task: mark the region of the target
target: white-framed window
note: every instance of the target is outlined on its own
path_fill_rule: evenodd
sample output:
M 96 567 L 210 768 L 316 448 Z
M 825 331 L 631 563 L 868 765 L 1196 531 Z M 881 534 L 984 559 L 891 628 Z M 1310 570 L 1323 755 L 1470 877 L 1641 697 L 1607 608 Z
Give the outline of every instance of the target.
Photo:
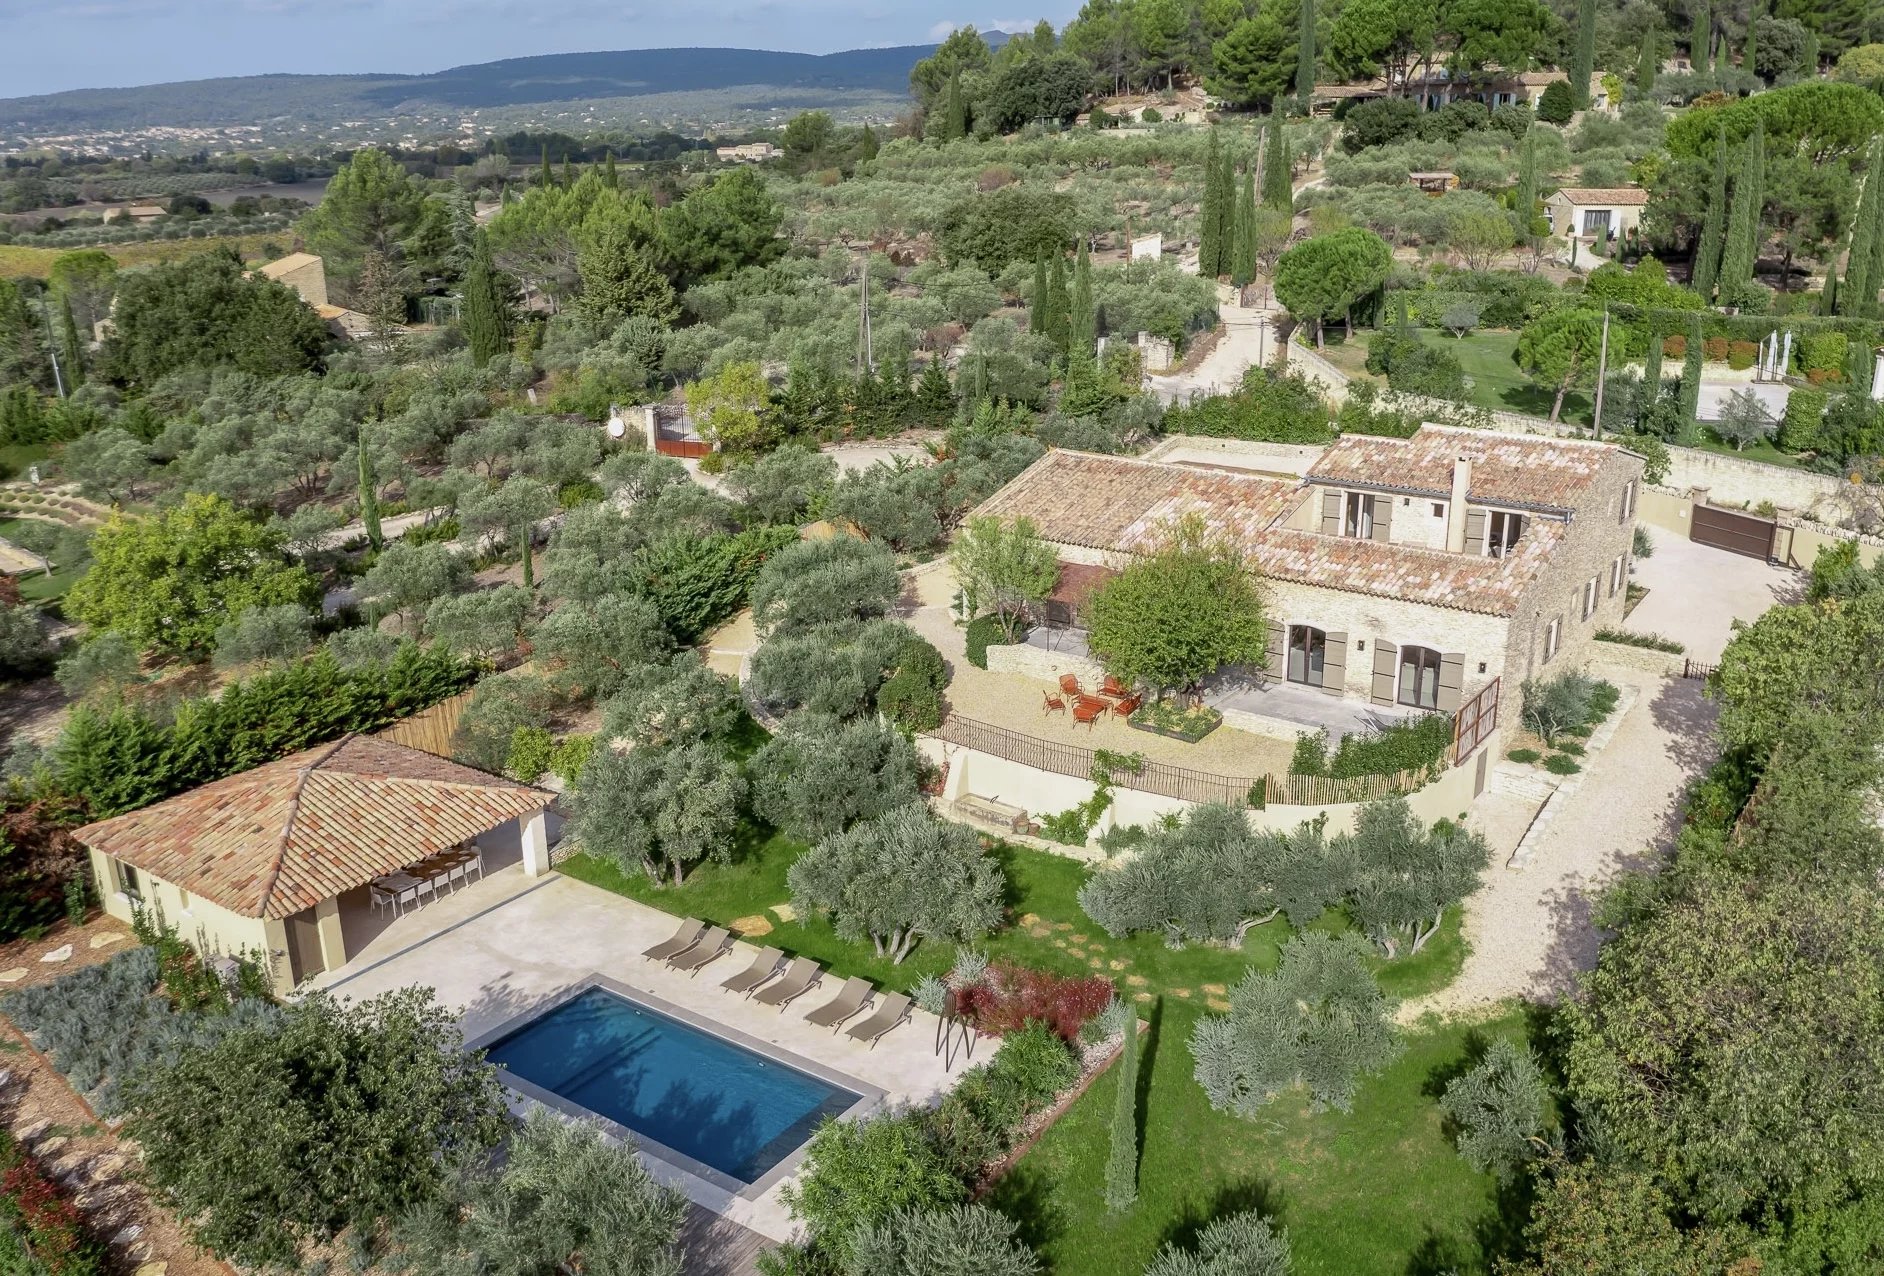
M 1492 511 L 1487 522 L 1486 553 L 1493 558 L 1503 558 L 1516 547 L 1525 527 L 1525 517 L 1519 513 L 1507 511 Z
M 1292 625 L 1287 631 L 1286 676 L 1288 681 L 1318 687 L 1324 686 L 1324 664 L 1326 645 L 1325 631 L 1306 625 Z
M 135 901 L 142 902 L 143 896 L 142 885 L 137 869 L 131 864 L 118 860 L 112 860 L 118 891 Z
M 1633 515 L 1636 507 L 1637 491 L 1637 483 L 1632 480 L 1626 484 L 1621 498 L 1619 522 L 1626 524 Z
M 1596 608 L 1598 593 L 1599 577 L 1593 577 L 1584 585 L 1582 593 L 1582 619 L 1586 621 L 1592 616 Z
M 1546 663 L 1551 660 L 1560 648 L 1561 640 L 1561 617 L 1554 617 L 1545 628 L 1544 641 L 1543 659 Z
M 1625 556 L 1619 556 L 1611 564 L 1608 593 L 1610 597 L 1614 597 L 1621 588 L 1624 574 Z
M 1362 492 L 1350 492 L 1345 495 L 1343 521 L 1343 536 L 1371 540 L 1373 533 L 1372 496 Z
M 1607 231 L 1611 224 L 1611 209 L 1585 209 L 1583 219 L 1583 235 L 1593 237 L 1603 231 Z
M 1397 700 L 1399 704 L 1432 710 L 1437 709 L 1441 658 L 1440 652 L 1430 648 L 1413 645 L 1402 645 L 1399 652 L 1399 669 Z

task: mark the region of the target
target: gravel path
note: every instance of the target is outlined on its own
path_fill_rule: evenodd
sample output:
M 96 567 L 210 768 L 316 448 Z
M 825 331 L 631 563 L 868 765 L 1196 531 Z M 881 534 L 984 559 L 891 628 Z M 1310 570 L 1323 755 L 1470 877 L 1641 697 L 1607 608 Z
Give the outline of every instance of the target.
M 1574 988 L 1581 973 L 1592 966 L 1601 936 L 1590 919 L 1595 895 L 1619 869 L 1651 863 L 1666 853 L 1679 826 L 1681 797 L 1688 783 L 1714 762 L 1716 707 L 1701 696 L 1702 683 L 1613 668 L 1594 670 L 1617 684 L 1632 683 L 1640 693 L 1607 747 L 1587 761 L 1582 787 L 1564 798 L 1525 869 L 1513 870 L 1504 866 L 1535 812 L 1537 802 L 1488 788 L 1469 816 L 1492 844 L 1493 858 L 1481 889 L 1467 901 L 1464 931 L 1470 950 L 1459 978 L 1438 993 L 1402 1004 L 1398 1019 L 1407 1024 L 1426 1014 L 1475 1013 L 1513 995 L 1551 1001 Z

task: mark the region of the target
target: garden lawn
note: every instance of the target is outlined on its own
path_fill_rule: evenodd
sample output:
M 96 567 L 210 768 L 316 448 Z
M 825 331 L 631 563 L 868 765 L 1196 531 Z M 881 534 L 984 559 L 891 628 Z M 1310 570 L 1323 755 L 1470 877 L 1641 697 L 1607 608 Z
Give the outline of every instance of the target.
M 1513 359 L 1520 334 L 1506 330 L 1480 330 L 1460 339 L 1443 330 L 1422 329 L 1417 332 L 1429 345 L 1449 351 L 1458 358 L 1472 384 L 1467 401 L 1490 410 L 1519 412 L 1548 418 L 1555 393 L 1534 384 Z M 1581 390 L 1572 390 L 1565 398 L 1561 420 L 1587 426 L 1594 418 L 1593 399 Z
M 1015 1217 L 1056 1273 L 1084 1276 L 1139 1276 L 1164 1240 L 1190 1241 L 1202 1223 L 1228 1212 L 1257 1207 L 1288 1229 L 1296 1276 L 1390 1276 L 1488 1273 L 1497 1255 L 1511 1252 L 1529 1204 L 1464 1164 L 1444 1131 L 1436 1098 L 1446 1081 L 1467 1066 L 1488 1036 L 1524 1037 L 1525 1014 L 1515 1010 L 1477 1026 L 1426 1026 L 1407 1034 L 1401 1058 L 1360 1087 L 1351 1112 L 1311 1112 L 1297 1095 L 1280 1098 L 1253 1121 L 1213 1111 L 1193 1076 L 1188 1041 L 1199 1008 L 1165 999 L 1144 1040 L 1140 1079 L 1141 1159 L 1138 1202 L 1130 1212 L 1113 1215 L 1104 1204 L 1104 1181 L 1116 1092 L 1116 1067 L 1094 1085 L 997 1186 L 990 1201 Z
M 18 578 L 22 599 L 27 602 L 44 602 L 61 597 L 91 564 L 88 556 L 75 562 L 57 566 L 50 575 L 34 572 Z M 8 519 L 0 521 L 0 537 L 17 541 L 16 532 L 25 520 Z

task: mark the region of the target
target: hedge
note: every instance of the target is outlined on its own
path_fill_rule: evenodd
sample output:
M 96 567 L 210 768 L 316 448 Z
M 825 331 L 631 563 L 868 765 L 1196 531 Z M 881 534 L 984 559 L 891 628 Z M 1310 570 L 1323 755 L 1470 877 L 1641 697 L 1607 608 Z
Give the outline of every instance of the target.
M 227 686 L 217 698 L 202 697 L 173 705 L 122 705 L 106 710 L 79 705 L 52 751 L 52 773 L 60 788 L 84 800 L 93 819 L 111 817 L 351 733 L 376 731 L 452 696 L 474 682 L 477 668 L 447 651 L 405 642 L 389 661 L 346 669 L 324 651 L 305 663 Z

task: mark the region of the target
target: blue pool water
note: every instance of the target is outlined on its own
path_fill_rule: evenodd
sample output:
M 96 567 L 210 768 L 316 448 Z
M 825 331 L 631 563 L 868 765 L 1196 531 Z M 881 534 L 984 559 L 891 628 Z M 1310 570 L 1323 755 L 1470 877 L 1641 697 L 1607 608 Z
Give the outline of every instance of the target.
M 838 1115 L 859 1101 L 859 1095 L 659 1013 L 598 986 L 549 1011 L 488 1047 L 489 1060 L 541 1088 L 748 1185 L 759 1179 L 807 1140 L 825 1117 Z

